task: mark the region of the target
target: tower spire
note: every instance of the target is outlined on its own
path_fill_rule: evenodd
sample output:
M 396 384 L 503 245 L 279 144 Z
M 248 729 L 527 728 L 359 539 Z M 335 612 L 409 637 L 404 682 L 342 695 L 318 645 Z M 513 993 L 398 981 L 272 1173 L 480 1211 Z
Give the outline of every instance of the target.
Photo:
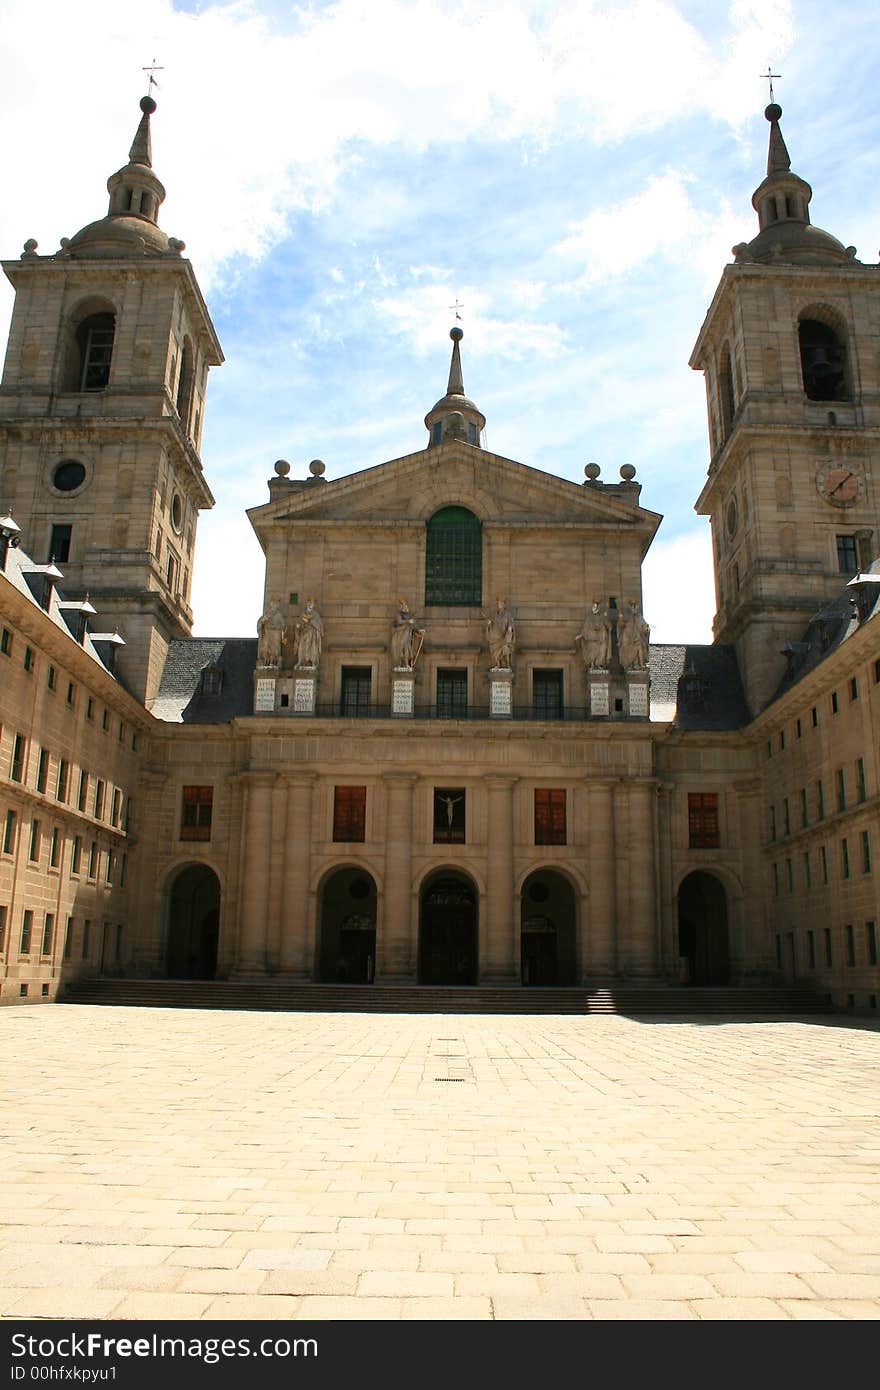
M 425 424 L 429 432 L 429 447 L 450 441 L 457 440 L 479 447 L 486 420 L 474 403 L 465 395 L 460 350 L 463 331 L 457 324 L 449 332 L 453 344 L 446 395 L 437 402 L 425 418 Z
M 129 154 L 129 163 L 152 168 L 152 160 L 150 122 L 150 116 L 156 111 L 156 101 L 148 95 L 141 98 L 140 107 L 142 114 Z
M 767 175 L 788 172 L 791 166 L 791 161 L 779 124 L 782 113 L 782 108 L 778 103 L 772 102 L 765 109 L 765 117 L 770 123 L 770 130 L 767 167 Z

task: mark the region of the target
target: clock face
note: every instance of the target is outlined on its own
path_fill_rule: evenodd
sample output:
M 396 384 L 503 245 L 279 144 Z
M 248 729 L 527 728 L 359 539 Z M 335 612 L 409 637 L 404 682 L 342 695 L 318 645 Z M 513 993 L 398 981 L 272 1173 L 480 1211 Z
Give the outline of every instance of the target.
M 824 500 L 834 505 L 842 507 L 850 506 L 858 501 L 860 490 L 859 476 L 854 469 L 844 464 L 825 464 L 818 470 L 816 479 L 818 491 Z

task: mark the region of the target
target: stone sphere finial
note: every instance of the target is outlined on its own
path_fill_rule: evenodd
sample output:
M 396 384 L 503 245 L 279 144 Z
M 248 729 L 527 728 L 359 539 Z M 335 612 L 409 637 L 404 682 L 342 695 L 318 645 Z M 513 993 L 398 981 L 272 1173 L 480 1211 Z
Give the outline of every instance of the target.
M 318 478 L 322 477 L 325 471 L 326 466 L 322 460 L 318 459 L 313 459 L 309 465 L 309 470 L 313 477 Z
M 766 119 L 770 122 L 778 122 L 782 115 L 782 108 L 777 102 L 771 102 L 765 109 L 764 114 Z
M 636 468 L 632 465 L 626 464 L 621 466 L 619 471 L 621 479 L 625 482 L 629 482 L 636 476 Z
M 594 462 L 589 462 L 584 468 L 584 474 L 586 479 L 592 482 L 597 480 L 601 472 L 600 466 Z
M 139 105 L 142 112 L 148 115 L 152 115 L 157 109 L 155 100 L 148 95 L 141 98 Z
M 290 472 L 291 466 L 289 462 L 283 459 L 278 459 L 274 465 L 274 472 L 280 477 L 286 477 Z
M 464 336 L 463 331 L 460 327 L 454 326 L 450 331 L 449 335 L 451 340 L 454 342 L 460 342 Z

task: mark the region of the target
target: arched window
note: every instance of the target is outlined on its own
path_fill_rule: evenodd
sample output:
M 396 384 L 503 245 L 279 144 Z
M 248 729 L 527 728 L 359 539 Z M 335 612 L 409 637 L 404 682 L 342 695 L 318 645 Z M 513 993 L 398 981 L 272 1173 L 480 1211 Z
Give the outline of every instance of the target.
M 76 330 L 76 343 L 78 351 L 79 372 L 75 390 L 88 391 L 104 389 L 109 383 L 110 370 L 115 330 L 115 316 L 111 313 L 94 313 L 81 321 Z
M 481 524 L 473 513 L 461 506 L 450 506 L 437 511 L 427 522 L 425 604 L 442 606 L 479 606 L 482 601 L 482 545 Z
M 176 405 L 181 424 L 184 430 L 188 431 L 194 383 L 194 367 L 192 347 L 189 338 L 184 337 L 181 354 L 180 371 L 177 390 Z
M 841 337 L 830 325 L 817 319 L 805 318 L 799 322 L 798 331 L 804 389 L 809 399 L 823 401 L 848 399 L 846 380 L 846 349 Z

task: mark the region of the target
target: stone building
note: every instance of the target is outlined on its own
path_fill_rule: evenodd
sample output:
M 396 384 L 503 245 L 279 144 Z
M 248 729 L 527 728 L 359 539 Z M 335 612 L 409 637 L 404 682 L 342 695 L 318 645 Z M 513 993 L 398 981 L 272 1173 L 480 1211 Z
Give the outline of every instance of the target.
M 0 814 L 13 829 L 0 848 L 1 1002 L 50 997 L 76 973 L 252 981 L 534 987 L 798 982 L 853 1008 L 876 1008 L 880 659 L 877 540 L 880 517 L 880 305 L 877 270 L 809 221 L 810 186 L 792 173 L 773 105 L 767 176 L 754 195 L 760 230 L 724 270 L 691 361 L 706 376 L 712 461 L 697 508 L 710 517 L 719 599 L 712 646 L 650 645 L 642 614 L 641 563 L 662 518 L 642 507 L 634 468 L 609 483 L 592 464 L 579 485 L 487 451 L 484 416 L 464 391 L 460 330 L 454 329 L 448 390 L 426 414 L 427 442 L 411 454 L 329 482 L 318 460 L 300 480 L 281 462 L 249 518 L 267 559 L 264 604 L 256 639 L 192 639 L 188 599 L 197 511 L 212 504 L 198 452 L 207 370 L 223 358 L 182 244 L 158 229 L 162 189 L 151 168 L 148 97 L 127 165 L 109 180 L 110 212 L 44 257 L 32 242 L 5 268 L 17 294 L 1 393 L 0 491 L 8 543 L 1 542 Z M 94 840 L 95 875 L 72 866 Z

